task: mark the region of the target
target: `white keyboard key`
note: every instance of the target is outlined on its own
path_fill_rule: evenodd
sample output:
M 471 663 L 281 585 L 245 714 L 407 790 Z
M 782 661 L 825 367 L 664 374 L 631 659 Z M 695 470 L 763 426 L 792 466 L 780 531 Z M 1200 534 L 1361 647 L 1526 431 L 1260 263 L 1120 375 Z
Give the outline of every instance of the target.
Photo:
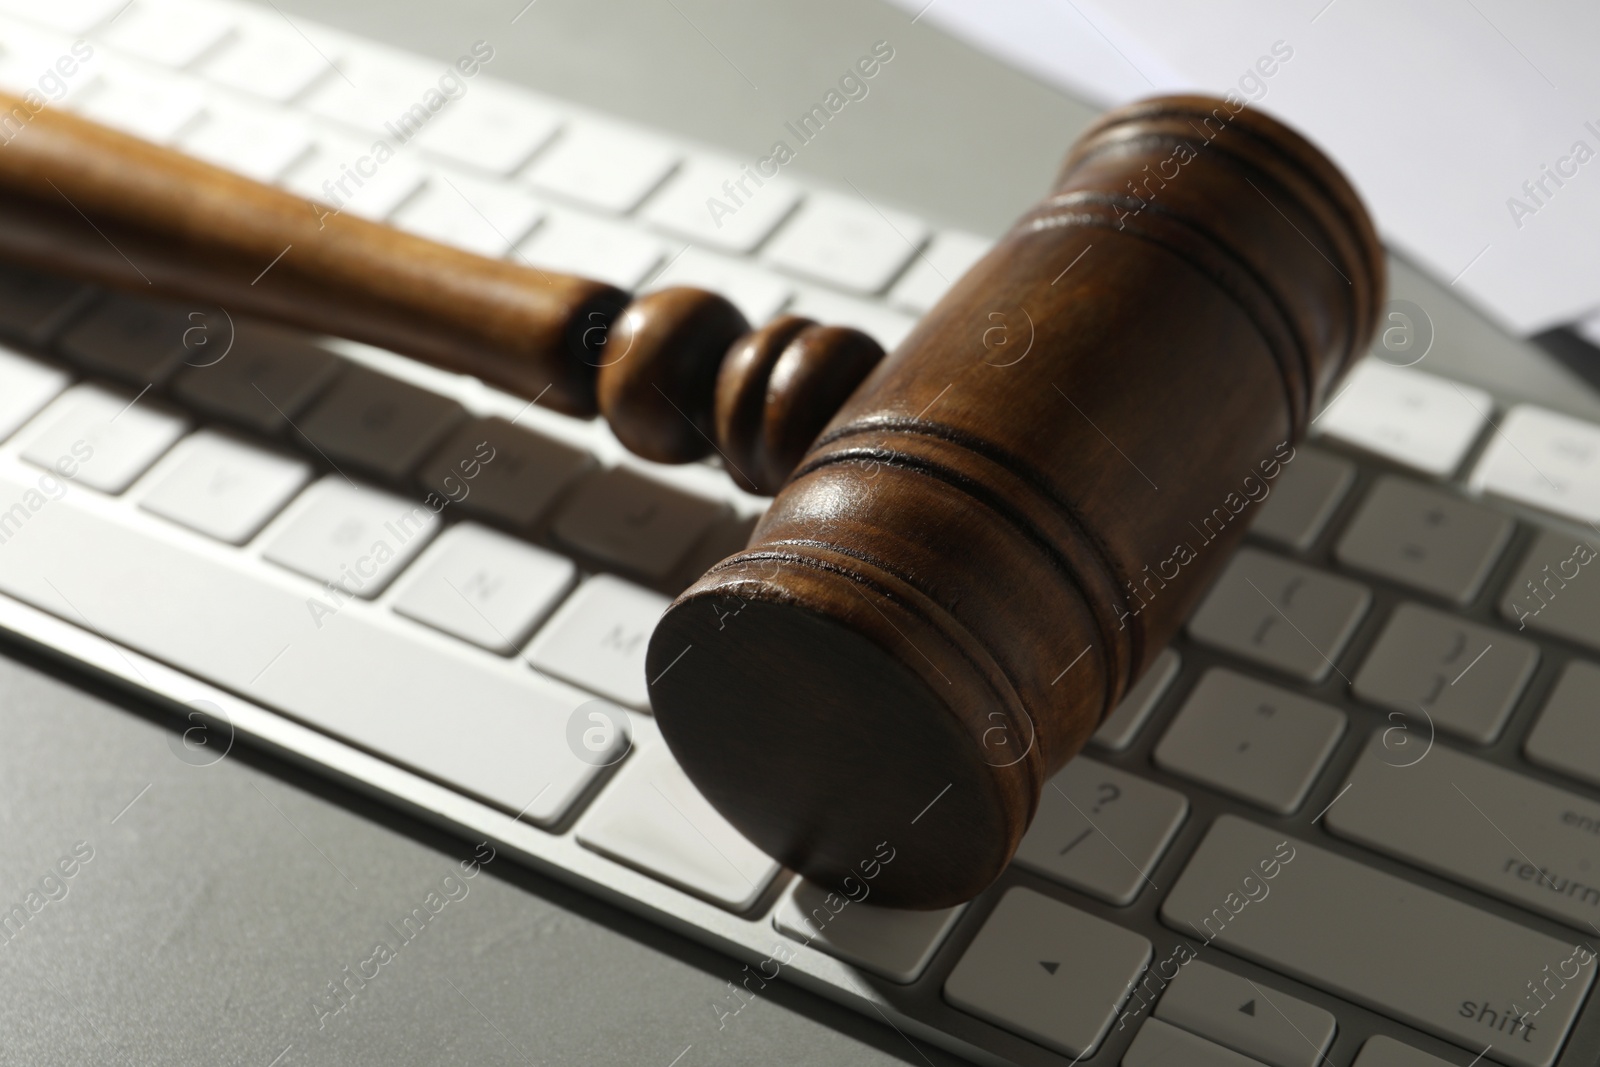
M 1600 426 L 1531 405 L 1519 405 L 1507 413 L 1471 476 L 1471 488 L 1583 522 L 1600 522 Z
M 274 110 L 230 99 L 214 92 L 200 121 L 177 138 L 176 147 L 190 155 L 264 183 L 274 183 L 311 151 L 313 143 L 312 125 L 304 118 L 287 111 Z
M 890 292 L 888 301 L 897 308 L 919 316 L 932 308 L 950 287 L 992 247 L 992 241 L 959 231 L 943 231 L 938 233 L 916 258 Z
M 821 192 L 811 194 L 767 247 L 763 258 L 780 269 L 868 296 L 883 289 L 925 242 L 929 229 L 920 220 L 901 212 L 880 208 L 861 198 Z
M 765 183 L 758 188 L 736 161 L 721 157 L 695 157 L 685 162 L 640 213 L 646 221 L 679 236 L 726 251 L 744 253 L 755 249 L 793 209 L 802 194 L 798 185 L 780 176 L 762 179 Z M 735 183 L 743 181 L 743 194 Z
M 527 649 L 526 657 L 531 666 L 637 710 L 650 711 L 645 661 L 649 637 L 671 599 L 603 573 L 589 579 L 560 607 Z
M 1204 675 L 1155 749 L 1153 755 L 1157 766 L 1286 816 L 1299 808 L 1345 729 L 1345 715 L 1336 708 L 1217 667 Z
M 590 787 L 600 768 L 574 754 L 566 739 L 570 717 L 589 697 L 509 664 L 493 663 L 387 614 L 350 609 L 312 616 L 304 589 L 288 576 L 236 565 L 220 554 L 200 553 L 113 517 L 105 502 L 71 494 L 32 513 L 0 549 L 0 591 L 271 708 L 543 827 L 555 824 Z M 0 477 L 0 515 L 8 514 L 34 487 L 35 478 Z
M 849 326 L 861 330 L 874 338 L 887 351 L 892 351 L 915 325 L 915 319 L 875 303 L 871 303 L 817 289 L 801 287 L 795 300 L 787 311 L 813 319 L 825 325 Z
M 1149 873 L 1160 860 L 1187 816 L 1188 803 L 1181 793 L 1084 757 L 1075 758 L 1047 782 L 1031 825 L 1016 852 L 1015 861 L 1040 874 L 1117 906 L 1129 905 L 1147 884 Z
M 45 414 L 46 428 L 25 447 L 22 458 L 39 466 L 51 469 L 79 483 L 112 494 L 121 493 L 179 439 L 187 428 L 185 419 L 160 409 L 148 396 L 134 403 L 134 395 L 115 393 L 94 385 L 79 385 L 60 398 Z
M 1114 710 L 1100 725 L 1090 740 L 1093 745 L 1114 752 L 1123 751 L 1131 745 L 1178 673 L 1180 662 L 1179 654 L 1171 647 L 1163 650 L 1155 661 Z
M 1189 634 L 1208 645 L 1307 682 L 1319 682 L 1334 670 L 1334 664 L 1354 634 L 1372 601 L 1372 593 L 1359 583 L 1252 548 L 1242 549 L 1232 558 L 1188 622 Z
M 203 59 L 196 68 L 197 72 L 213 82 L 279 103 L 288 103 L 322 78 L 341 79 L 337 65 L 343 62 L 343 51 L 329 35 L 309 26 L 313 37 L 309 38 L 279 13 L 262 12 L 252 17 L 244 18 L 229 40 Z
M 531 195 L 516 186 L 479 180 L 440 171 L 434 173 L 425 187 L 402 206 L 390 220 L 392 225 L 430 239 L 492 258 L 504 258 L 544 215 L 545 207 Z
M 1600 666 L 1580 660 L 1573 660 L 1568 664 L 1555 688 L 1549 696 L 1525 744 L 1525 753 L 1530 760 L 1572 776 L 1595 786 L 1600 786 L 1600 727 L 1593 711 L 1600 706 Z
M 1009 888 L 946 981 L 944 995 L 952 1005 L 1071 1057 L 1086 1058 L 1100 1045 L 1132 987 L 1152 957 L 1152 945 L 1145 937 L 1023 887 Z
M 1327 407 L 1313 419 L 1312 431 L 1442 480 L 1456 470 L 1480 433 L 1492 410 L 1492 400 L 1488 392 L 1426 373 L 1396 367 L 1370 357 L 1357 364 Z
M 336 136 L 323 135 L 317 138 L 317 143 L 310 156 L 291 170 L 279 183 L 287 190 L 340 211 L 373 221 L 387 221 L 425 182 L 425 174 L 415 160 L 393 155 L 381 161 L 368 143 Z
M 1155 1009 L 1156 1016 L 1273 1067 L 1318 1067 L 1338 1030 L 1333 1014 L 1274 988 L 1263 986 L 1199 959 L 1186 962 L 1164 991 Z
M 56 351 L 90 375 L 112 378 L 139 389 L 165 380 L 183 361 L 204 362 L 201 354 L 214 336 L 220 340 L 228 329 L 220 313 L 203 305 L 117 293 L 113 293 L 92 306 L 56 339 Z
M 650 291 L 673 287 L 684 286 L 705 289 L 723 296 L 736 306 L 753 326 L 760 326 L 775 316 L 788 300 L 793 290 L 791 283 L 748 262 L 726 257 L 688 245 L 646 286 Z
M 625 127 L 593 119 L 570 122 L 551 146 L 539 155 L 525 175 L 536 188 L 600 210 L 620 214 L 632 210 L 678 164 L 679 154 L 669 143 Z
M 264 550 L 265 558 L 349 594 L 369 599 L 378 595 L 436 533 L 438 517 L 423 504 L 368 488 L 356 488 L 337 475 L 328 475 L 305 492 L 296 503 L 295 510 Z
M 15 95 L 22 95 L 30 91 L 46 96 L 52 106 L 73 107 L 81 100 L 93 95 L 99 87 L 99 72 L 105 65 L 108 50 L 94 48 L 88 41 L 75 41 L 50 32 L 8 23 L 3 25 L 3 49 L 0 53 L 0 88 Z
M 561 210 L 553 212 L 511 258 L 530 263 L 541 268 L 607 282 L 626 290 L 636 288 L 663 259 L 665 248 L 659 240 L 629 225 Z
M 21 342 L 33 347 L 43 347 L 86 307 L 92 304 L 98 293 L 86 284 L 55 276 L 37 273 L 27 268 L 0 265 L 0 337 Z
M 0 439 L 8 438 L 68 386 L 71 378 L 64 372 L 0 346 Z
M 967 906 L 963 905 L 930 911 L 884 908 L 871 904 L 871 881 L 863 876 L 835 892 L 798 877 L 785 894 L 774 915 L 774 924 L 780 932 L 863 970 L 898 984 L 908 984 L 918 979 Z M 864 863 L 881 864 L 877 856 L 865 858 Z M 892 862 L 893 851 L 881 853 Z
M 509 176 L 550 140 L 560 126 L 561 114 L 541 99 L 512 86 L 487 82 L 477 77 L 465 95 L 451 102 L 429 121 L 415 139 L 415 143 L 429 153 L 455 164 L 468 166 L 500 176 Z
M 577 568 L 566 558 L 473 523 L 463 523 L 448 529 L 423 557 L 399 591 L 393 607 L 401 614 L 503 655 L 513 654 L 577 579 Z
M 236 24 L 227 9 L 211 3 L 196 3 L 189 0 L 135 0 L 132 4 L 115 16 L 114 20 L 97 34 L 98 39 L 120 51 L 167 68 L 181 69 L 197 61 L 230 34 Z
M 113 16 L 127 0 L 51 0 L 44 2 L 37 0 L 0 0 L 0 12 L 55 29 L 67 34 L 80 35 L 86 33 Z
M 312 473 L 309 465 L 208 430 L 203 430 L 181 441 L 164 467 L 165 472 L 139 503 L 143 508 L 195 530 L 231 544 L 244 544 L 284 507 L 309 480 Z
M 167 73 L 158 76 L 120 64 L 103 69 L 101 86 L 78 104 L 76 110 L 84 117 L 156 144 L 170 144 L 200 119 L 205 103 L 205 95 L 200 84 L 178 75 Z
M 455 104 L 464 91 L 440 85 L 467 87 L 470 83 L 444 62 L 425 61 L 416 56 L 363 42 L 346 48 L 344 58 L 337 63 L 341 76 L 322 79 L 300 103 L 308 113 L 374 135 L 402 142 Z M 432 101 L 444 100 L 441 106 L 430 108 L 425 100 L 431 94 Z M 400 125 L 403 116 L 411 117 L 418 125 Z
M 1586 576 L 1600 551 L 1600 539 L 1576 537 L 1556 529 L 1540 529 L 1507 582 L 1498 605 L 1500 616 L 1520 632 L 1528 629 L 1600 651 L 1600 584 Z
M 749 842 L 710 805 L 677 766 L 665 744 L 659 741 L 635 753 L 577 827 L 577 838 L 582 845 L 738 913 L 752 905 L 779 870 L 778 864 Z
M 593 475 L 574 490 L 554 521 L 553 532 L 558 540 L 580 552 L 650 578 L 664 579 L 714 524 L 729 513 L 724 503 L 682 491 L 621 466 Z

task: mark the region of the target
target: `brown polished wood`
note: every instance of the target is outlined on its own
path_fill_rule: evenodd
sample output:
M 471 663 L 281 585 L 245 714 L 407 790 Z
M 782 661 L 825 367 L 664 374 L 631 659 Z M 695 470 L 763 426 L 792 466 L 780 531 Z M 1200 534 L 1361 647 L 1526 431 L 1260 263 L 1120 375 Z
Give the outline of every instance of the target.
M 1144 102 L 1105 117 L 1072 150 L 1053 192 L 970 270 L 843 404 L 757 526 L 748 548 L 717 565 L 673 603 L 654 631 L 646 665 L 656 717 L 682 767 L 717 809 L 761 848 L 827 886 L 877 870 L 873 900 L 909 907 L 944 907 L 971 898 L 1001 873 L 1030 822 L 1047 779 L 1076 753 L 1184 619 L 1248 525 L 1248 497 L 1280 473 L 1309 417 L 1370 338 L 1385 283 L 1381 249 L 1359 200 L 1334 167 L 1310 144 L 1264 114 L 1182 96 Z M 886 841 L 897 858 L 880 870 L 873 859 Z
M 600 354 L 597 389 L 599 409 L 623 444 L 638 455 L 662 463 L 687 463 L 710 454 L 714 450 L 712 413 L 715 384 L 722 361 L 734 343 L 750 332 L 744 316 L 723 297 L 692 288 L 673 288 L 640 296 L 614 323 Z
M 1246 527 L 1251 486 L 1277 477 L 1313 412 L 1371 337 L 1384 287 L 1383 254 L 1362 205 L 1332 163 L 1293 131 L 1257 112 L 1209 98 L 1168 96 L 1111 113 L 1079 139 L 1050 195 L 973 267 L 888 357 L 864 334 L 787 315 L 753 331 L 726 300 L 697 290 L 668 290 L 634 300 L 603 284 L 474 256 L 341 214 L 61 113 L 40 111 L 0 151 L 0 257 L 130 290 L 185 297 L 381 345 L 574 413 L 604 412 L 622 442 L 649 459 L 685 462 L 716 448 L 741 485 L 777 495 L 745 550 L 719 563 L 671 605 L 650 639 L 647 673 L 661 730 L 686 773 L 727 819 L 768 852 L 825 885 L 872 871 L 875 902 L 934 908 L 969 899 L 1001 873 L 1031 819 L 1044 784 L 1079 748 L 1176 630 Z
M 325 333 L 372 343 L 493 384 L 571 414 L 593 414 L 595 367 L 610 324 L 628 298 L 613 286 L 471 254 L 322 206 L 48 106 L 36 113 L 20 99 L 0 94 L 0 113 L 32 115 L 0 149 L 0 257 L 136 293 L 176 295 Z

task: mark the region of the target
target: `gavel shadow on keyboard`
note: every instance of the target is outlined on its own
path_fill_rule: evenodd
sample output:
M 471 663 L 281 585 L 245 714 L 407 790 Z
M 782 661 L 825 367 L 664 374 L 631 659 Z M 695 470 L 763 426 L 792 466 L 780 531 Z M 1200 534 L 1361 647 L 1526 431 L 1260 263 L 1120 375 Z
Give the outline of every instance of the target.
M 1362 203 L 1334 165 L 1306 139 L 1260 112 L 1207 97 L 1148 99 L 1107 115 L 1077 140 L 1051 192 L 964 275 L 889 356 L 863 333 L 784 315 L 754 330 L 725 298 L 695 289 L 670 289 L 632 299 L 609 285 L 463 252 L 344 214 L 62 113 L 41 111 L 0 152 L 0 258 L 136 292 L 172 295 L 381 346 L 581 417 L 601 413 L 624 445 L 650 460 L 685 463 L 713 453 L 745 488 L 776 496 L 745 549 L 715 565 L 667 608 L 650 639 L 646 672 L 659 727 L 681 767 L 719 812 L 766 852 L 824 886 L 875 869 L 875 903 L 931 909 L 968 900 L 999 876 L 1018 845 L 1050 776 L 1072 757 L 1172 636 L 1244 531 L 1235 516 L 1255 483 L 1266 481 L 1373 332 L 1384 288 L 1384 256 Z

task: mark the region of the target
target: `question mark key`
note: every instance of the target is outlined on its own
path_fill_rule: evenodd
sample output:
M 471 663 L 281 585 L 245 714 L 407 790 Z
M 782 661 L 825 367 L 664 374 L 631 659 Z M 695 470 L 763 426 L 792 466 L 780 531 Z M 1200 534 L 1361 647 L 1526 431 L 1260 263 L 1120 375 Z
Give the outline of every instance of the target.
M 1189 812 L 1186 797 L 1174 790 L 1081 756 L 1073 760 L 1045 786 L 1037 813 L 1015 856 L 1017 862 L 1033 872 L 1117 906 L 1129 905 L 1148 884 L 1145 875 L 1159 862 Z

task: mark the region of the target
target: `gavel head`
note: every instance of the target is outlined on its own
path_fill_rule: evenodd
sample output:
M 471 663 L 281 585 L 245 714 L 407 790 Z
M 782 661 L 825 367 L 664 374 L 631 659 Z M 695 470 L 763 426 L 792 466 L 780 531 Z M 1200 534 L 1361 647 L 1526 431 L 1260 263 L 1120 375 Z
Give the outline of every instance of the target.
M 853 391 L 789 477 L 745 549 L 712 569 L 673 603 L 653 632 L 646 671 L 662 732 L 686 774 L 726 818 L 766 852 L 827 887 L 870 878 L 874 903 L 933 909 L 968 900 L 1000 875 L 1028 826 L 1049 777 L 1073 756 L 1174 632 L 1247 526 L 1250 504 L 1281 470 L 1310 415 L 1371 336 L 1384 285 L 1382 251 L 1361 203 L 1338 171 L 1309 141 L 1240 102 L 1169 96 L 1107 115 L 1076 143 L 1055 186 Z

